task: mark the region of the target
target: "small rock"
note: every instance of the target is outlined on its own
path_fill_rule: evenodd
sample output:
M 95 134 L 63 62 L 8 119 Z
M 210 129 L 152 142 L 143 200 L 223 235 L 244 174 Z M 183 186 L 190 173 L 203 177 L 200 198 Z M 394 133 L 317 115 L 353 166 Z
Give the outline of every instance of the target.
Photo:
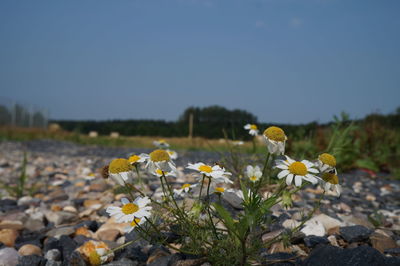
M 0 231 L 0 242 L 9 247 L 13 247 L 15 245 L 15 241 L 17 238 L 19 234 L 17 230 L 11 229 L 3 229 L 1 230 Z
M 44 228 L 45 228 L 45 226 L 42 220 L 30 218 L 28 218 L 28 219 L 24 224 L 25 229 L 26 229 L 33 232 L 35 231 L 39 231 Z
M 304 238 L 304 242 L 306 246 L 310 248 L 314 248 L 316 246 L 320 244 L 328 244 L 329 242 L 327 238 L 325 237 L 317 236 L 313 235 L 309 235 Z
M 24 244 L 18 251 L 18 252 L 21 256 L 36 255 L 42 256 L 42 252 L 41 248 L 35 245 L 29 244 Z
M 57 249 L 52 249 L 48 251 L 47 251 L 45 255 L 45 257 L 47 260 L 56 261 L 60 261 L 61 259 L 61 252 Z
M 351 226 L 341 227 L 340 229 L 340 233 L 343 238 L 349 243 L 356 242 L 361 242 L 368 239 L 372 232 L 371 230 L 363 226 L 359 225 L 354 225 L 356 226 Z
M 133 261 L 129 259 L 125 258 L 123 258 L 120 260 L 111 262 L 107 264 L 104 264 L 104 266 L 137 266 L 138 264 L 138 262 L 137 261 Z
M 300 230 L 307 236 L 310 235 L 319 236 L 321 237 L 325 235 L 325 229 L 322 223 L 316 220 L 312 219 L 310 219 L 310 220 L 306 222 L 304 227 Z
M 17 265 L 19 257 L 19 255 L 17 251 L 13 248 L 9 248 L 8 247 L 0 249 L 0 265 L 3 266 L 13 266 Z
M 63 261 L 63 265 L 74 266 L 85 266 L 87 265 L 84 259 L 79 252 L 75 251 L 68 256 L 66 260 Z
M 88 200 L 85 200 L 83 204 L 84 206 L 84 207 L 88 208 L 92 207 L 93 209 L 93 206 L 96 206 L 97 209 L 97 205 L 101 205 L 101 202 L 98 200 L 86 199 Z
M 0 223 L 0 229 L 7 229 L 22 230 L 24 227 L 23 223 L 21 221 L 17 220 L 2 220 Z
M 73 234 L 75 231 L 74 227 L 72 226 L 66 226 L 68 227 L 63 227 L 55 228 L 51 230 L 46 233 L 46 236 L 51 237 L 59 238 L 60 236 L 65 235 L 69 236 Z
M 18 266 L 45 266 L 47 261 L 45 258 L 37 255 L 26 255 L 28 256 L 23 256 L 19 258 L 18 262 Z
M 366 200 L 371 201 L 375 201 L 376 199 L 376 197 L 372 194 L 367 194 L 366 199 Z
M 104 182 L 92 183 L 90 184 L 89 189 L 90 191 L 97 192 L 103 192 L 109 188 L 109 185 L 103 181 Z
M 28 205 L 32 202 L 33 198 L 30 196 L 26 196 L 22 197 L 18 200 L 17 205 L 19 206 L 24 205 Z
M 73 213 L 64 211 L 54 212 L 49 211 L 45 213 L 46 219 L 50 222 L 54 223 L 55 226 L 57 226 L 61 224 L 70 223 L 76 220 L 77 219 L 77 215 Z
M 91 238 L 93 237 L 93 232 L 91 232 L 86 226 L 82 226 L 78 228 L 75 231 L 75 236 L 80 235 L 82 235 L 86 237 Z
M 282 228 L 281 230 L 277 230 L 267 233 L 262 236 L 262 240 L 264 243 L 273 239 L 281 234 L 284 230 Z
M 283 227 L 289 229 L 293 229 L 299 225 L 300 225 L 300 222 L 297 221 L 292 219 L 288 219 L 286 220 L 282 223 L 282 225 Z
M 337 242 L 336 237 L 333 235 L 329 235 L 331 236 L 327 236 L 329 237 L 327 238 L 331 245 L 333 246 L 337 246 L 337 247 L 339 246 Z
M 373 247 L 378 250 L 382 253 L 384 253 L 385 250 L 395 248 L 397 247 L 396 242 L 390 237 L 377 233 L 374 232 L 370 237 L 371 242 L 372 246 Z
M 68 261 L 73 251 L 77 248 L 77 244 L 69 237 L 64 235 L 62 235 L 59 240 L 59 243 L 62 250 L 63 258 L 63 259 Z
M 163 249 L 159 248 L 151 253 L 151 254 L 147 260 L 146 264 L 150 264 L 157 261 L 158 262 L 161 258 L 169 256 L 170 254 Z
M 69 212 L 76 213 L 78 212 L 76 208 L 72 206 L 65 206 L 63 209 L 63 211 Z
M 332 228 L 342 226 L 343 224 L 342 222 L 329 216 L 325 214 L 320 214 L 312 218 L 313 219 L 320 222 L 324 227 L 326 231 L 328 231 Z
M 119 230 L 115 229 L 108 229 L 106 230 L 102 230 L 96 234 L 99 240 L 108 241 L 115 241 L 118 236 L 119 236 L 120 232 Z
M 227 192 L 225 193 L 224 193 L 222 198 L 229 203 L 232 207 L 236 209 L 241 210 L 243 209 L 243 204 L 242 206 L 243 200 L 235 193 L 231 192 Z

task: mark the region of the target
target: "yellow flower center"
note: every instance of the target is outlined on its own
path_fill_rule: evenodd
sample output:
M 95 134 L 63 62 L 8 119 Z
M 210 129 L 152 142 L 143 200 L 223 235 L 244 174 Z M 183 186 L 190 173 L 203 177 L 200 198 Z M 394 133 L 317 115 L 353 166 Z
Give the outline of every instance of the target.
M 140 218 L 136 218 L 129 224 L 133 227 L 134 227 L 138 225 L 141 220 Z
M 101 259 L 99 255 L 96 251 L 92 251 L 89 256 L 89 259 L 90 265 L 97 266 L 97 265 L 101 265 Z
M 131 170 L 132 168 L 133 167 L 129 164 L 128 160 L 121 158 L 117 159 L 115 159 L 110 163 L 109 168 L 109 172 L 115 174 L 123 172 L 127 172 Z
M 165 144 L 167 142 L 163 139 L 160 139 L 158 142 L 161 144 Z
M 336 165 L 336 159 L 333 155 L 326 153 L 322 153 L 324 154 L 319 155 L 319 160 L 323 163 L 328 165 L 332 167 L 335 167 Z
M 252 181 L 256 181 L 257 179 L 257 177 L 255 176 L 251 176 L 250 179 Z
M 198 170 L 202 172 L 211 173 L 212 171 L 212 167 L 207 165 L 202 165 L 197 169 L 200 169 Z
M 139 209 L 139 208 L 136 204 L 132 203 L 128 203 L 124 205 L 123 205 L 121 209 L 122 212 L 127 215 L 132 214 L 138 211 Z
M 170 157 L 168 153 L 164 150 L 163 150 L 157 149 L 159 150 L 154 150 L 154 151 L 150 153 L 150 159 L 154 162 L 169 161 L 170 159 Z
M 158 175 L 164 175 L 162 174 L 167 175 L 168 173 L 169 172 L 164 172 L 160 169 L 157 169 L 156 172 Z
M 181 189 L 190 188 L 191 185 L 189 184 L 186 184 L 182 185 Z
M 140 161 L 140 156 L 136 155 L 132 155 L 134 156 L 129 157 L 128 162 L 132 164 L 136 163 L 139 159 Z
M 217 193 L 223 193 L 225 190 L 225 188 L 221 187 L 216 187 L 215 190 Z
M 327 172 L 323 174 L 322 177 L 323 180 L 332 184 L 336 184 L 335 185 L 339 183 L 339 181 L 338 176 L 332 173 Z
M 293 174 L 296 175 L 304 176 L 308 173 L 307 168 L 305 164 L 301 162 L 295 162 L 290 165 L 288 170 Z
M 257 126 L 253 124 L 251 124 L 250 127 L 251 130 L 257 130 Z
M 264 135 L 269 139 L 276 141 L 282 142 L 286 140 L 286 137 L 284 132 L 281 128 L 273 126 L 271 126 L 264 131 Z

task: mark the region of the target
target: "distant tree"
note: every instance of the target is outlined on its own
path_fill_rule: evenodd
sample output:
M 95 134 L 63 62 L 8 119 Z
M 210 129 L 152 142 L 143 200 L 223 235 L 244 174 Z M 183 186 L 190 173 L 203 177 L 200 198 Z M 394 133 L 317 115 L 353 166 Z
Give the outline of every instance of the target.
M 2 105 L 0 105 L 0 125 L 7 125 L 11 124 L 11 114 L 7 107 Z

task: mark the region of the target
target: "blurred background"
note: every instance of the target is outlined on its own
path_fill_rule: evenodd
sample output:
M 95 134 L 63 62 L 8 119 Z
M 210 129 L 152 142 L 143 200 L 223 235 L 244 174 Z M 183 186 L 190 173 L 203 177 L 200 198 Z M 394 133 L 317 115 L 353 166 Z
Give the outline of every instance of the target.
M 178 149 L 225 149 L 220 139 L 226 138 L 245 141 L 244 147 L 251 149 L 251 137 L 243 127 L 247 123 L 257 124 L 261 131 L 270 125 L 280 125 L 289 137 L 288 150 L 299 156 L 312 156 L 335 147 L 344 169 L 359 168 L 390 173 L 400 178 L 400 51 L 399 18 L 400 2 L 392 0 L 379 1 L 311 0 L 212 0 L 26 1 L 1 0 L 0 6 L 0 140 L 28 140 L 46 138 L 72 141 L 83 144 L 138 147 L 151 147 L 154 137 L 164 137 Z

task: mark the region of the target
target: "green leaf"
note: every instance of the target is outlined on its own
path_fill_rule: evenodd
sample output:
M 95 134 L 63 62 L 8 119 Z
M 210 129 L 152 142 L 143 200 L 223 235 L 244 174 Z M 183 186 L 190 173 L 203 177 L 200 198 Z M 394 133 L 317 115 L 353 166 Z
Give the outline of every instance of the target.
M 213 205 L 216 211 L 219 215 L 223 221 L 228 230 L 235 234 L 237 234 L 237 229 L 236 231 L 235 223 L 232 217 L 228 211 L 220 205 L 218 203 L 214 203 L 211 205 Z
M 263 202 L 262 203 L 260 207 L 260 211 L 261 209 L 262 213 L 264 213 L 270 209 L 270 208 L 276 204 L 277 198 L 276 196 L 273 196 L 267 199 Z

